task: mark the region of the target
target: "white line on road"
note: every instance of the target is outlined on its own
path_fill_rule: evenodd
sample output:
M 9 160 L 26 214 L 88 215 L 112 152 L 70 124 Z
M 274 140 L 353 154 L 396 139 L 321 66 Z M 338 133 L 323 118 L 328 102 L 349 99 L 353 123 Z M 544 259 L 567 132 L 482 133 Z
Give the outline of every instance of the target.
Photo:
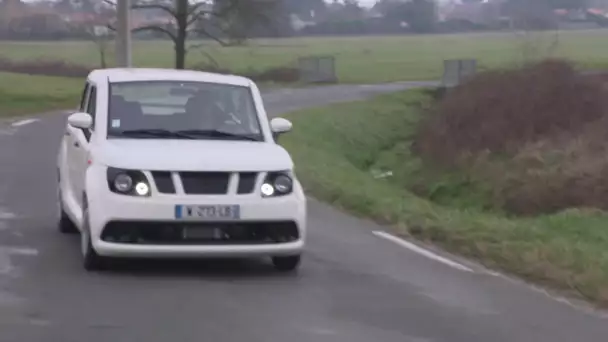
M 17 216 L 13 213 L 6 210 L 1 207 L 0 208 L 0 220 L 4 220 L 15 219 L 16 217 Z
M 474 272 L 472 269 L 459 263 L 453 261 L 441 256 L 407 241 L 385 232 L 379 231 L 373 231 L 372 233 L 377 236 L 395 243 L 402 247 L 406 248 L 414 252 L 424 256 L 428 258 L 442 263 L 453 268 L 457 269 L 461 271 L 470 272 Z
M 39 253 L 37 249 L 28 247 L 18 247 L 10 246 L 12 247 L 4 246 L 0 246 L 0 252 L 2 252 L 10 254 L 26 256 L 37 256 Z
M 39 119 L 35 119 L 34 118 L 30 119 L 26 119 L 15 122 L 10 125 L 13 127 L 17 127 L 22 126 L 33 123 L 34 122 L 39 121 Z

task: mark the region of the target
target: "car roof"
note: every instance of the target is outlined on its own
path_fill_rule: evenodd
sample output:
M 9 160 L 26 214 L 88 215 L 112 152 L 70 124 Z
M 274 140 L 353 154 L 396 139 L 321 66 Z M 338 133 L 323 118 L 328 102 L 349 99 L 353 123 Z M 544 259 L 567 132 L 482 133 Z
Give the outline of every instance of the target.
M 184 70 L 153 68 L 110 68 L 106 69 L 101 69 L 93 70 L 88 77 L 96 81 L 107 81 L 111 83 L 145 81 L 172 81 L 195 82 L 204 82 L 244 86 L 251 86 L 253 82 L 248 78 L 240 76 L 214 73 L 191 70 Z

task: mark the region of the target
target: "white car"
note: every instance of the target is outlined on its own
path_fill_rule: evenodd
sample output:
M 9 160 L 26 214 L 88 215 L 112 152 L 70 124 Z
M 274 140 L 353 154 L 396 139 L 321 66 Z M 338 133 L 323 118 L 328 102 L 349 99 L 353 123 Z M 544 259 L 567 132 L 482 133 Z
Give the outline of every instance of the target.
M 291 271 L 298 267 L 305 243 L 306 231 L 306 200 L 301 186 L 294 174 L 292 159 L 286 150 L 276 143 L 277 135 L 290 131 L 291 123 L 285 119 L 275 118 L 269 122 L 258 87 L 248 78 L 191 71 L 128 68 L 93 70 L 87 78 L 79 110 L 69 116 L 58 154 L 59 231 L 66 233 L 80 233 L 84 268 L 88 270 L 101 269 L 108 257 L 182 258 L 199 257 L 271 257 L 275 268 L 281 271 Z

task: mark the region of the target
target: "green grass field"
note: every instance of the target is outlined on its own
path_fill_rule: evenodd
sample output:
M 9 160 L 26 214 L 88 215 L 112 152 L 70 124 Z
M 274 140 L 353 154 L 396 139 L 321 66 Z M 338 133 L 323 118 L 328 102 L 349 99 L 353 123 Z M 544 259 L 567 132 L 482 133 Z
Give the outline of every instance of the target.
M 526 218 L 510 218 L 498 213 L 484 212 L 474 206 L 455 206 L 456 197 L 442 205 L 414 195 L 409 188 L 431 170 L 416 156 L 409 152 L 412 136 L 421 117 L 418 105 L 428 100 L 421 92 L 411 91 L 377 97 L 373 100 L 342 104 L 296 112 L 287 116 L 294 122 L 294 131 L 281 138 L 281 144 L 287 148 L 295 159 L 297 173 L 309 194 L 359 215 L 392 225 L 397 233 L 440 245 L 449 250 L 479 260 L 488 267 L 501 269 L 539 283 L 562 289 L 608 307 L 608 215 L 599 211 L 568 210 L 557 214 Z M 464 188 L 451 193 L 462 201 L 477 201 L 466 196 L 468 189 Z M 449 178 L 438 178 L 436 183 L 426 185 L 432 187 L 450 184 Z M 392 171 L 393 177 L 381 178 L 375 176 L 376 171 Z
M 85 80 L 57 77 L 35 76 L 0 72 L 0 117 L 48 111 L 55 109 L 77 108 L 81 91 Z
M 549 49 L 555 41 L 556 33 L 535 33 L 526 39 L 514 33 L 493 33 L 409 36 L 296 38 L 292 39 L 254 40 L 244 47 L 223 47 L 210 43 L 204 45 L 201 50 L 212 56 L 221 66 L 237 73 L 252 69 L 260 71 L 271 67 L 293 64 L 299 56 L 320 55 L 332 55 L 336 57 L 338 77 L 341 83 L 374 83 L 409 80 L 430 80 L 441 78 L 443 60 L 454 58 L 477 58 L 481 69 L 497 67 L 521 62 L 527 45 L 535 47 L 537 52 L 531 55 L 538 57 L 559 56 L 575 60 L 583 66 L 593 68 L 608 68 L 608 30 L 560 32 L 554 50 Z M 0 90 L 4 99 L 0 105 L 0 115 L 13 115 L 54 108 L 75 102 L 82 83 L 72 79 L 54 78 L 0 73 Z M 1 41 L 0 46 L 0 57 L 15 60 L 60 59 L 94 67 L 99 67 L 99 54 L 93 42 L 11 42 Z M 171 67 L 173 63 L 172 45 L 166 41 L 134 41 L 134 65 L 145 67 Z M 190 66 L 209 60 L 200 50 L 192 49 L 187 62 Z M 111 64 L 113 58 L 112 43 L 106 53 Z
M 477 58 L 482 69 L 520 62 L 526 41 L 537 48 L 542 56 L 549 56 L 548 50 L 555 40 L 555 32 L 547 33 L 534 33 L 528 40 L 514 33 L 492 33 L 412 36 L 296 38 L 292 39 L 252 40 L 247 47 L 223 47 L 209 43 L 202 48 L 217 60 L 221 66 L 238 72 L 252 68 L 258 70 L 293 63 L 299 56 L 318 55 L 336 55 L 339 80 L 345 83 L 373 83 L 406 80 L 423 80 L 436 79 L 441 76 L 443 60 L 453 58 Z M 25 59 L 48 58 L 63 59 L 98 67 L 99 55 L 93 42 L 0 42 L 0 56 L 21 60 Z M 608 67 L 608 30 L 560 32 L 554 55 L 573 59 L 588 67 Z M 138 66 L 150 66 L 171 67 L 173 62 L 172 47 L 168 41 L 134 41 L 134 63 Z M 192 65 L 207 59 L 203 54 L 196 49 L 190 52 L 188 64 Z M 112 58 L 114 53 L 110 50 L 107 55 Z

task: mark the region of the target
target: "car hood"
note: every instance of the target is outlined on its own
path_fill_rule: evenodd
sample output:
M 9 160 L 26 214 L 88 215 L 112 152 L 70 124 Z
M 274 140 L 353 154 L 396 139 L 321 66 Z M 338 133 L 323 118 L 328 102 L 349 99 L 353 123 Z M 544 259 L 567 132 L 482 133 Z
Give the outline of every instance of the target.
M 293 163 L 290 156 L 285 149 L 278 145 L 273 143 L 246 141 L 196 140 L 115 139 L 104 141 L 94 155 L 94 161 L 110 166 L 119 168 L 145 170 L 188 171 L 262 171 L 289 170 L 293 168 Z

